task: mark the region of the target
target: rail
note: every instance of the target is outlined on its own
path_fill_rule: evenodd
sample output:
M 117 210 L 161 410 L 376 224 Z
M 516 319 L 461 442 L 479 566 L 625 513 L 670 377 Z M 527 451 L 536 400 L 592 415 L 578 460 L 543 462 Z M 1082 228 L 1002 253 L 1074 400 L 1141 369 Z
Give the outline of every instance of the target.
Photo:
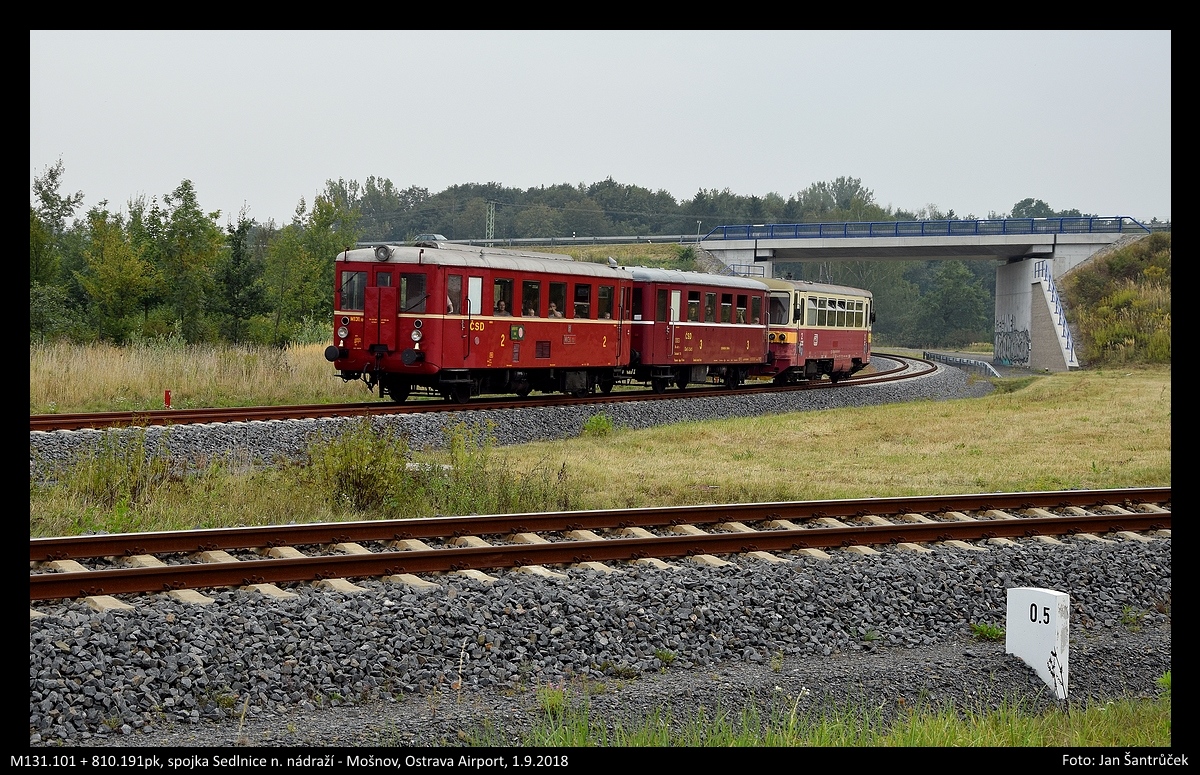
M 1151 232 L 1149 227 L 1128 216 L 1100 217 L 1018 218 L 975 220 L 944 220 L 814 223 L 729 225 L 715 227 L 703 237 L 701 241 L 720 240 L 831 238 L 884 237 L 979 236 L 1038 234 L 1061 234 Z

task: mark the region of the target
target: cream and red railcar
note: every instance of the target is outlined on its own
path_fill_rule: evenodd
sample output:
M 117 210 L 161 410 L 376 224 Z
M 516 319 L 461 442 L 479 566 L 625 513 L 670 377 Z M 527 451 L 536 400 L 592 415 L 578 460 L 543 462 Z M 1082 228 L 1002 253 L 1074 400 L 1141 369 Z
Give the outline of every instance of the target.
M 636 267 L 628 270 L 633 279 L 632 312 L 633 339 L 629 373 L 637 380 L 650 383 L 655 392 L 663 392 L 671 383 L 683 389 L 687 384 L 705 382 L 714 376 L 732 388 L 743 382 L 752 371 L 767 359 L 767 327 L 765 317 L 768 287 L 757 279 L 692 272 Z
M 778 383 L 820 379 L 825 375 L 835 382 L 865 368 L 870 362 L 872 327 L 875 317 L 872 294 L 865 290 L 841 286 L 800 281 L 764 279 L 763 283 L 770 287 L 768 346 L 770 356 L 765 364 L 753 372 L 757 376 L 771 377 Z
M 424 388 L 460 403 L 481 392 L 528 394 L 532 390 L 581 394 L 596 388 L 608 393 L 630 356 L 632 280 L 629 273 L 609 266 L 574 261 L 567 256 L 430 242 L 410 247 L 389 245 L 349 250 L 338 255 L 335 263 L 334 340 L 324 353 L 343 380 L 362 379 L 373 389 L 377 385 L 395 401 L 404 401 L 414 388 Z

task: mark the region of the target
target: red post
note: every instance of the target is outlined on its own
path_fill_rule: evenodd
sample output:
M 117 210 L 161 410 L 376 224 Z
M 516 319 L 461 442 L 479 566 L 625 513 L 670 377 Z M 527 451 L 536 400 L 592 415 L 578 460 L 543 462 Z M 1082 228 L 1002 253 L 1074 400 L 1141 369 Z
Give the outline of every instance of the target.
M 164 394 L 164 398 L 165 408 L 170 409 L 171 407 L 171 394 L 170 390 L 166 390 Z

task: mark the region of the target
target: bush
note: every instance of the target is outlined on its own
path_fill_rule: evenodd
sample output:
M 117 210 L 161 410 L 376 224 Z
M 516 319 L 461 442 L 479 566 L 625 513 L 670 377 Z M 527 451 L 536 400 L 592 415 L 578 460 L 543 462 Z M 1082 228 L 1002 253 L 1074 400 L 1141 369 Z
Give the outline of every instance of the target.
M 603 437 L 611 434 L 614 429 L 613 421 L 606 415 L 602 413 L 598 413 L 588 418 L 585 422 L 582 428 L 581 435 Z

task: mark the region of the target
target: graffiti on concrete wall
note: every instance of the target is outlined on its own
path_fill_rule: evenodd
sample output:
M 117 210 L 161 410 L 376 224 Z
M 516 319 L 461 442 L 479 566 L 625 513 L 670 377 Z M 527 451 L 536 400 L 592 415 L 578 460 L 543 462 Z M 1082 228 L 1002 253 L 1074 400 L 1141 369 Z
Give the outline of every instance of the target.
M 1015 366 L 1029 366 L 1031 349 L 1031 335 L 1029 330 L 1017 330 L 1015 316 L 1009 314 L 1006 318 L 999 318 L 995 321 L 994 340 L 994 354 L 993 361 L 1001 364 Z

